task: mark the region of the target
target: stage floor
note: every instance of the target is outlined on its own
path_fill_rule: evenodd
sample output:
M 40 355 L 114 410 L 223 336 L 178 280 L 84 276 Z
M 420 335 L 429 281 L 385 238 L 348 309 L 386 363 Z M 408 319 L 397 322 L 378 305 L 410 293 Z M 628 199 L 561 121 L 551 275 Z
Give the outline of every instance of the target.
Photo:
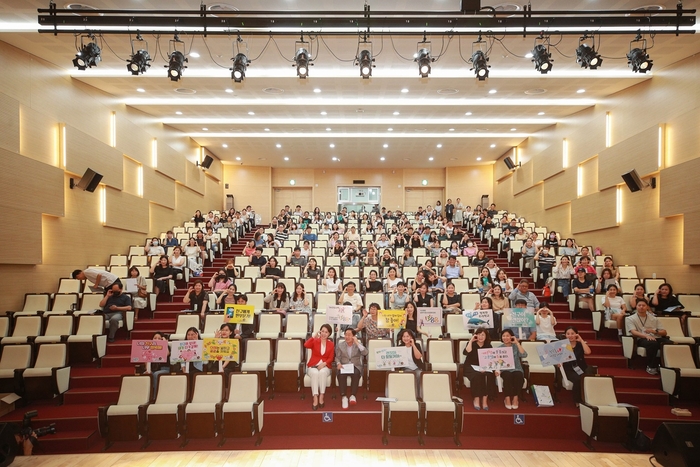
M 107 467 L 171 467 L 218 466 L 255 467 L 259 466 L 306 467 L 313 465 L 353 465 L 390 467 L 421 466 L 460 466 L 493 467 L 500 466 L 537 467 L 597 467 L 603 465 L 607 467 L 619 466 L 630 467 L 648 464 L 649 454 L 623 454 L 588 452 L 564 452 L 457 450 L 319 450 L 214 451 L 210 452 L 194 451 L 95 454 L 73 455 L 47 455 L 28 457 L 17 457 L 12 465 L 22 467 L 57 467 L 66 466 Z

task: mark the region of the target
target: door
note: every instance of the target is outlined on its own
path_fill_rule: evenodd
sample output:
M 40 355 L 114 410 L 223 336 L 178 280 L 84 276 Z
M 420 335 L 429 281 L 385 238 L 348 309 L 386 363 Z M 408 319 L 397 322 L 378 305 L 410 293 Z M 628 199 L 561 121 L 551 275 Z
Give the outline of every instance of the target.
M 289 205 L 293 212 L 296 205 L 300 205 L 303 211 L 307 211 L 312 212 L 314 207 L 312 204 L 312 188 L 306 188 L 302 187 L 298 188 L 285 188 L 273 188 L 273 216 L 278 215 L 285 205 Z
M 416 211 L 419 206 L 425 209 L 427 205 L 435 206 L 437 199 L 444 203 L 443 196 L 443 188 L 421 188 L 423 187 L 416 188 L 412 187 L 405 189 L 405 211 L 410 212 Z

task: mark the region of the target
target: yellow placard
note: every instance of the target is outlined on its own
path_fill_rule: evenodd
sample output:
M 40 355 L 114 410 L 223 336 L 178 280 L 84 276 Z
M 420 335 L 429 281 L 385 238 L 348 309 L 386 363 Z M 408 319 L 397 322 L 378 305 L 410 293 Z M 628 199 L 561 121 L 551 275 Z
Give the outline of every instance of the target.
M 239 339 L 204 338 L 203 341 L 203 353 L 202 360 L 207 361 L 239 361 Z
M 229 304 L 225 306 L 225 323 L 244 324 L 254 324 L 254 305 L 247 305 Z
M 405 310 L 378 310 L 377 319 L 377 324 L 378 328 L 399 329 L 403 327 L 405 323 Z

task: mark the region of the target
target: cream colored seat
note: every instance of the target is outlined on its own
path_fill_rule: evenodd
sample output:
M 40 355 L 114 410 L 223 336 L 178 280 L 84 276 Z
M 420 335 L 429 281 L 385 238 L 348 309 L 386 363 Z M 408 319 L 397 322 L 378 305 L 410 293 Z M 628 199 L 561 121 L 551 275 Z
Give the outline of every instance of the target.
M 66 340 L 73 332 L 74 319 L 73 316 L 67 315 L 51 315 L 47 317 L 47 325 L 44 334 L 35 338 L 34 342 L 38 344 L 40 343 L 61 342 Z
M 188 376 L 184 374 L 162 374 L 158 376 L 157 392 L 154 402 L 147 407 L 145 413 L 145 440 L 144 447 L 147 447 L 152 439 L 177 439 L 182 432 L 182 425 L 183 421 L 179 407 L 187 401 L 188 389 Z
M 632 406 L 618 406 L 614 385 L 613 376 L 583 375 L 581 380 L 582 392 L 582 401 L 579 407 L 582 431 L 588 436 L 586 444 L 592 450 L 591 441 L 594 439 L 605 442 L 626 442 L 632 439 L 637 434 L 639 419 L 639 408 Z
M 686 336 L 681 326 L 680 318 L 676 317 L 658 317 L 657 319 L 660 326 L 667 331 L 667 337 L 676 344 L 695 344 L 695 339 L 691 337 Z
M 554 385 L 556 374 L 556 366 L 542 366 L 542 364 L 537 351 L 538 347 L 545 345 L 545 342 L 535 342 L 525 341 L 521 343 L 528 356 L 524 358 L 527 363 L 527 368 L 525 376 L 530 383 L 536 385 L 546 385 L 550 387 L 550 391 L 554 391 Z
M 146 408 L 151 399 L 151 375 L 140 376 L 124 375 L 121 380 L 119 398 L 116 404 L 98 408 L 98 423 L 101 436 L 105 439 L 105 449 L 109 448 L 115 441 L 133 441 L 139 439 L 143 431 Z
M 272 392 L 292 392 L 299 392 L 304 373 L 303 348 L 303 341 L 300 339 L 286 338 L 281 338 L 276 341 L 276 357 L 272 364 Z
M 421 398 L 424 405 L 424 412 L 423 416 L 424 422 L 423 433 L 428 436 L 452 436 L 456 445 L 461 446 L 459 435 L 462 431 L 463 425 L 463 401 L 453 395 L 450 374 L 444 372 L 433 371 L 421 373 Z
M 244 358 L 241 364 L 241 371 L 250 372 L 256 372 L 261 380 L 260 386 L 266 388 L 268 379 L 271 375 L 272 367 L 272 341 L 269 339 L 256 338 L 254 339 L 248 339 L 244 341 L 245 345 L 245 353 Z
M 426 355 L 426 361 L 429 365 L 427 369 L 433 371 L 439 371 L 449 373 L 452 382 L 458 390 L 459 384 L 457 380 L 457 376 L 459 369 L 459 364 L 455 357 L 454 350 L 454 343 L 452 339 L 445 339 L 441 338 L 435 339 L 432 338 L 427 340 Z
M 19 389 L 16 384 L 15 374 L 17 370 L 23 370 L 30 367 L 33 353 L 31 344 L 20 344 L 18 345 L 11 345 L 1 346 L 2 354 L 0 357 L 0 393 L 18 393 Z
M 186 336 L 187 330 L 192 327 L 199 329 L 200 319 L 198 314 L 181 314 L 177 316 L 176 324 L 176 328 L 175 332 L 170 335 L 169 340 L 172 341 L 184 340 Z
M 472 335 L 471 330 L 465 329 L 463 316 L 460 314 L 455 314 L 451 313 L 446 315 L 445 316 L 445 326 L 446 332 L 445 336 L 455 341 L 463 339 L 471 339 Z
M 375 351 L 380 348 L 392 347 L 392 341 L 388 338 L 378 338 L 376 339 L 369 339 L 367 344 L 368 354 L 364 377 L 367 387 L 367 391 L 372 392 L 381 392 L 385 391 L 386 377 L 387 370 L 376 368 L 375 355 Z
M 383 444 L 388 444 L 388 435 L 409 436 L 417 435 L 420 445 L 424 444 L 422 438 L 424 406 L 417 396 L 416 389 L 416 374 L 409 372 L 387 372 L 386 387 L 386 397 L 396 401 L 382 402 L 382 418 Z
M 201 338 L 211 338 L 215 337 L 215 333 L 219 330 L 221 326 L 224 322 L 225 315 L 222 313 L 209 313 L 205 315 L 204 329 L 201 333 Z
M 283 317 L 281 313 L 273 312 L 263 312 L 258 317 L 258 329 L 256 333 L 256 337 L 266 339 L 275 339 L 280 336 L 282 329 L 282 319 Z
M 18 316 L 15 320 L 12 336 L 4 337 L 0 340 L 2 345 L 13 344 L 28 343 L 30 337 L 35 337 L 41 335 L 42 319 L 39 315 L 34 316 Z
M 228 437 L 242 437 L 259 436 L 254 445 L 258 446 L 262 441 L 261 432 L 263 428 L 264 410 L 264 401 L 261 394 L 258 376 L 254 373 L 231 373 L 228 387 L 229 389 L 226 401 L 221 407 L 220 419 L 222 424 L 222 440 L 218 445 L 222 445 Z
M 184 439 L 181 446 L 185 446 L 190 438 L 208 438 L 215 437 L 219 431 L 220 423 L 218 416 L 218 408 L 223 400 L 223 373 L 212 374 L 198 373 L 194 375 L 193 384 L 194 388 L 190 402 L 185 405 L 178 416 L 184 420 Z
M 104 317 L 101 315 L 80 315 L 78 318 L 78 328 L 74 335 L 69 336 L 67 340 L 70 351 L 70 356 L 71 362 L 81 362 L 85 363 L 100 359 L 106 354 L 107 336 L 104 332 Z
M 660 373 L 662 385 L 662 389 L 668 394 L 676 398 L 696 401 L 700 392 L 700 370 L 693 359 L 691 346 L 687 345 L 664 345 L 662 348 L 662 364 L 660 368 Z
M 283 336 L 285 338 L 293 338 L 306 339 L 309 335 L 309 314 L 304 312 L 300 312 L 296 313 L 287 313 L 285 329 Z
M 69 389 L 70 375 L 70 368 L 67 364 L 67 353 L 68 351 L 66 343 L 57 343 L 53 344 L 42 344 L 38 346 L 37 357 L 33 367 L 25 369 L 22 373 L 22 392 L 25 400 L 48 399 L 52 399 L 57 395 L 61 395 Z

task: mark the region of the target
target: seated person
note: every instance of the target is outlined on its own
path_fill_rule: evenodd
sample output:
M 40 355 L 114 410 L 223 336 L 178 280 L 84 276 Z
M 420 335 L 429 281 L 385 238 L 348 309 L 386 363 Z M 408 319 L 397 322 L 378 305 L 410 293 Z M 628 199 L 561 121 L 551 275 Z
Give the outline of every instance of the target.
M 407 366 L 398 369 L 400 370 L 414 372 L 416 373 L 416 384 L 419 384 L 421 371 L 423 371 L 425 367 L 424 358 L 420 343 L 416 340 L 416 336 L 412 330 L 408 329 L 404 329 L 399 333 L 397 347 L 409 347 L 411 351 L 412 360 L 409 360 Z
M 618 291 L 618 287 L 614 284 L 608 285 L 606 294 L 602 299 L 603 306 L 605 307 L 605 320 L 613 320 L 617 322 L 618 335 L 623 335 L 624 318 L 626 317 L 627 307 L 624 298 L 617 295 Z
M 493 372 L 489 371 L 478 371 L 472 366 L 479 366 L 478 349 L 492 348 L 489 332 L 484 328 L 477 328 L 468 343 L 463 352 L 466 357 L 463 364 L 463 374 L 469 379 L 471 392 L 473 399 L 473 405 L 475 410 L 489 410 L 488 403 L 489 396 L 495 397 L 496 391 L 494 376 Z
M 442 271 L 442 276 L 445 282 L 451 279 L 457 279 L 463 277 L 463 271 L 460 263 L 454 255 L 450 255 L 445 266 Z
M 381 281 L 377 277 L 377 273 L 374 269 L 369 272 L 369 277 L 365 281 L 365 292 L 383 292 L 383 285 Z
M 116 333 L 119 327 L 119 320 L 125 321 L 124 317 L 126 311 L 132 311 L 131 295 L 122 292 L 122 283 L 115 283 L 107 292 L 99 304 L 103 311 L 105 321 L 109 322 L 108 342 L 114 342 Z
M 189 309 L 194 311 L 199 312 L 202 321 L 204 320 L 205 314 L 208 310 L 208 294 L 204 289 L 202 281 L 197 279 L 192 287 L 190 286 L 183 300 L 184 303 L 189 306 Z
M 446 290 L 442 297 L 442 302 L 441 304 L 444 312 L 449 313 L 458 313 L 462 310 L 461 295 L 455 292 L 455 285 L 451 282 L 447 281 Z
M 284 277 L 284 272 L 279 268 L 277 260 L 275 257 L 271 257 L 265 265 L 261 267 L 261 273 L 262 277 L 275 279 L 279 279 Z
M 261 246 L 256 247 L 253 255 L 249 256 L 249 265 L 261 267 L 267 265 L 267 258 L 262 255 L 263 249 Z
M 154 237 L 144 245 L 144 252 L 149 256 L 161 256 L 165 255 L 164 247 L 160 245 L 160 241 L 158 237 Z
M 577 296 L 577 302 L 582 301 L 587 304 L 589 310 L 595 310 L 594 299 L 594 285 L 592 281 L 587 278 L 586 270 L 583 266 L 576 269 L 577 276 L 573 279 L 572 284 L 573 291 Z
M 662 344 L 671 343 L 667 336 L 667 332 L 658 321 L 655 315 L 649 312 L 649 307 L 646 300 L 638 299 L 636 305 L 636 313 L 626 318 L 625 322 L 627 333 L 636 339 L 637 345 L 646 349 L 647 359 L 647 373 L 654 375 L 658 374 L 659 357 L 657 355 Z
M 536 331 L 536 327 L 523 326 L 519 327 L 510 325 L 510 320 L 504 317 L 502 325 L 503 330 L 510 330 L 512 335 L 517 336 L 519 340 L 526 340 L 535 341 L 537 336 Z M 528 308 L 528 304 L 526 300 L 521 298 L 517 298 L 514 303 L 514 309 L 521 310 Z
M 286 290 L 285 284 L 281 282 L 278 282 L 273 292 L 270 292 L 264 299 L 264 304 L 267 309 L 276 311 L 286 315 L 286 314 L 290 307 L 289 296 Z
M 297 246 L 294 248 L 293 253 L 289 260 L 289 264 L 293 266 L 305 267 L 307 263 L 308 257 L 301 254 L 302 253 L 301 248 Z
M 536 329 L 536 339 L 539 341 L 551 342 L 557 340 L 556 334 L 554 328 L 557 323 L 556 319 L 551 311 L 545 305 L 535 313 Z
M 556 259 L 554 255 L 550 254 L 550 247 L 546 244 L 541 247 L 539 247 L 538 251 L 534 258 L 540 273 L 545 280 L 551 275 Z
M 531 270 L 534 268 L 534 259 L 537 253 L 537 248 L 532 239 L 533 238 L 528 238 L 525 242 L 521 250 L 523 261 L 524 259 L 524 267 Z
M 345 286 L 338 301 L 339 304 L 345 304 L 346 302 L 350 302 L 352 306 L 355 313 L 360 312 L 363 306 L 362 298 L 359 293 L 356 292 L 356 284 L 350 280 Z
M 578 333 L 577 328 L 570 326 L 565 329 L 565 336 L 569 341 L 576 359 L 562 364 L 567 379 L 573 384 L 572 393 L 573 399 L 577 407 L 581 401 L 581 376 L 584 374 L 592 374 L 585 361 L 585 355 L 591 355 L 591 349 Z
M 247 339 L 255 337 L 255 324 L 250 324 L 234 323 L 234 329 L 232 334 L 233 338 L 240 339 Z M 247 305 L 248 297 L 244 294 L 237 294 L 236 299 L 236 305 Z
M 307 226 L 303 235 L 302 240 L 307 241 L 315 241 L 318 239 L 316 234 L 314 233 L 313 232 L 311 227 Z
M 520 359 L 527 357 L 527 353 L 522 346 L 519 340 L 510 329 L 504 329 L 501 334 L 501 339 L 503 343 L 503 347 L 512 347 L 513 353 L 515 368 L 511 370 L 494 371 L 494 375 L 502 378 L 502 383 L 505 407 L 510 410 L 511 409 L 517 410 L 519 407 L 519 394 L 521 393 L 524 380 L 524 374 Z
M 236 304 L 237 294 L 237 289 L 235 284 L 231 283 L 226 290 L 221 293 L 217 298 L 216 303 L 216 308 L 220 310 L 225 309 L 226 305 L 231 305 Z
M 515 303 L 519 299 L 523 299 L 526 303 L 528 308 L 539 309 L 539 301 L 533 293 L 529 291 L 529 283 L 527 279 L 521 279 L 517 287 L 513 289 L 508 298 L 511 303 Z
M 650 305 L 654 308 L 655 314 L 660 315 L 669 314 L 674 312 L 678 312 L 684 308 L 682 304 L 673 293 L 672 286 L 668 283 L 662 283 L 654 293 L 650 301 Z M 684 313 L 682 316 L 683 321 L 685 321 L 686 316 Z
M 376 303 L 372 303 L 369 307 L 369 312 L 365 309 L 362 310 L 362 317 L 358 323 L 356 329 L 359 332 L 364 330 L 365 335 L 367 339 L 371 339 L 384 337 L 388 337 L 390 334 L 390 329 L 378 328 L 377 318 L 380 305 Z
M 344 410 L 348 408 L 348 405 L 355 405 L 357 402 L 356 396 L 363 367 L 362 362 L 362 357 L 367 355 L 368 351 L 357 338 L 355 329 L 349 328 L 345 330 L 344 339 L 339 341 L 335 349 L 335 359 L 337 367 L 338 383 L 341 396 L 341 405 Z M 347 375 L 341 372 L 343 365 L 353 364 L 354 370 L 351 377 L 351 390 L 349 400 L 347 396 Z

